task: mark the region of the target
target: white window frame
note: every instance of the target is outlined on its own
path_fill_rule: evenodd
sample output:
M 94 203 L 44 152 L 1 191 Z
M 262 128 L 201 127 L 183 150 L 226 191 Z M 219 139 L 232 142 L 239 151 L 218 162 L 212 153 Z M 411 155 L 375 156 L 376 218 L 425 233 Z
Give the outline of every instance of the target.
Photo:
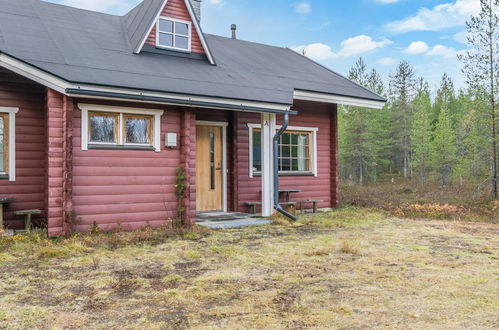
M 192 22 L 187 21 L 173 18 L 165 16 L 160 16 L 157 21 L 156 26 L 156 47 L 158 48 L 169 49 L 179 51 L 187 52 L 191 53 L 192 43 Z M 173 21 L 173 33 L 167 32 L 160 32 L 165 33 L 172 34 L 173 38 L 173 43 L 175 46 L 175 36 L 185 37 L 184 35 L 176 34 L 175 29 L 175 23 L 182 23 L 188 25 L 188 48 L 186 49 L 177 47 L 173 47 L 161 45 L 159 40 L 160 28 L 159 30 L 160 25 L 159 23 L 161 19 Z
M 161 152 L 161 117 L 164 113 L 164 110 L 139 108 L 134 108 L 98 105 L 86 104 L 78 104 L 78 106 L 81 111 L 81 150 L 87 151 L 89 145 L 102 145 L 131 147 L 138 146 L 153 146 L 156 152 Z M 151 145 L 132 144 L 128 143 L 121 144 L 111 143 L 89 143 L 89 112 L 103 112 L 120 113 L 120 122 L 123 122 L 123 114 L 146 115 L 154 116 L 153 125 L 153 140 Z M 120 127 L 119 134 L 119 141 L 122 141 L 123 137 L 121 136 L 123 131 Z
M 12 182 L 16 181 L 16 119 L 16 115 L 20 108 L 10 107 L 0 107 L 0 113 L 4 113 L 8 114 L 8 155 L 9 159 L 8 168 L 8 172 L 0 172 L 0 174 L 4 175 L 8 175 L 8 180 Z
M 310 155 L 312 164 L 311 165 L 312 171 L 291 171 L 279 172 L 279 174 L 284 176 L 289 174 L 298 176 L 301 175 L 305 176 L 309 175 L 318 176 L 318 172 L 317 133 L 320 128 L 314 127 L 288 126 L 287 130 L 291 131 L 295 131 L 306 132 L 311 134 L 311 155 Z M 249 137 L 249 177 L 251 178 L 262 175 L 258 172 L 253 172 L 253 133 L 254 129 L 262 129 L 261 124 L 248 123 Z M 282 126 L 277 124 L 276 130 L 279 130 Z

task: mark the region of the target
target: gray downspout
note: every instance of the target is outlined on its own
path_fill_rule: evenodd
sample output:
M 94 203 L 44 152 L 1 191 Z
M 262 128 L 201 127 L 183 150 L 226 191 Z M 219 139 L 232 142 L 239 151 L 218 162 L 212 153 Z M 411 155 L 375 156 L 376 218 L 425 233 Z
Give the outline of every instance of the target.
M 278 154 L 279 146 L 278 148 L 280 138 L 287 128 L 289 124 L 289 113 L 284 113 L 284 120 L 283 124 L 281 128 L 275 135 L 273 139 L 273 151 L 274 155 L 273 162 L 274 186 L 274 209 L 289 218 L 293 221 L 297 221 L 297 217 L 296 217 L 288 212 L 280 205 L 279 200 L 279 179 L 278 158 Z

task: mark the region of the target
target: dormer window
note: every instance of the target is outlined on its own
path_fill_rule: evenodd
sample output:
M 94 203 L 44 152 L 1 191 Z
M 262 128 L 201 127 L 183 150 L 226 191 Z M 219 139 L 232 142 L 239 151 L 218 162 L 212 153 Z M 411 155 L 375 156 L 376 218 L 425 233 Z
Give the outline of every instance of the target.
M 156 39 L 157 47 L 177 50 L 191 52 L 191 22 L 165 17 L 160 17 L 158 21 L 157 28 L 157 37 Z

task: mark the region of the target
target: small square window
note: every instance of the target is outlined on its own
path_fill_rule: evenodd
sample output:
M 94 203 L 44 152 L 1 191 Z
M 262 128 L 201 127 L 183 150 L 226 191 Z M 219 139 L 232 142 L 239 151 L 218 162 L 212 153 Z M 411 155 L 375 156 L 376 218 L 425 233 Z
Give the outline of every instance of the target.
M 125 116 L 126 128 L 125 126 L 126 143 L 135 144 L 150 144 L 152 139 L 152 116 L 130 116 Z
M 97 143 L 112 143 L 114 144 L 118 142 L 118 114 L 94 113 L 89 114 L 90 134 L 90 142 Z
M 176 49 L 181 50 L 190 51 L 191 35 L 191 27 L 190 22 L 181 21 L 174 19 L 160 18 L 157 27 L 158 31 L 157 36 L 157 46 L 162 47 Z

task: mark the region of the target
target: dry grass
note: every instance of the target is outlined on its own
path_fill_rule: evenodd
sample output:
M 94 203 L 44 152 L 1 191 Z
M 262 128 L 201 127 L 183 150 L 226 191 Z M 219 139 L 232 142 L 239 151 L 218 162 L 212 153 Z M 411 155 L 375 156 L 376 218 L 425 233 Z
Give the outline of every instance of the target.
M 389 212 L 393 215 L 399 217 L 438 219 L 445 219 L 458 221 L 481 222 L 499 223 L 499 201 L 491 199 L 487 193 L 478 194 L 476 189 L 477 185 L 473 183 L 458 184 L 442 187 L 435 184 L 430 184 L 423 187 L 414 182 L 398 179 L 396 183 L 387 183 L 363 186 L 353 185 L 342 185 L 342 203 L 354 206 L 378 208 Z
M 168 233 L 160 231 L 143 231 L 136 233 L 99 234 L 52 241 L 39 237 L 17 238 L 13 242 L 0 237 L 0 329 L 63 329 L 67 328 L 104 329 L 236 329 L 360 328 L 461 329 L 493 329 L 499 327 L 498 264 L 499 242 L 499 225 L 459 222 L 402 220 L 368 209 L 344 208 L 334 212 L 301 218 L 298 225 L 279 225 L 210 232 Z

